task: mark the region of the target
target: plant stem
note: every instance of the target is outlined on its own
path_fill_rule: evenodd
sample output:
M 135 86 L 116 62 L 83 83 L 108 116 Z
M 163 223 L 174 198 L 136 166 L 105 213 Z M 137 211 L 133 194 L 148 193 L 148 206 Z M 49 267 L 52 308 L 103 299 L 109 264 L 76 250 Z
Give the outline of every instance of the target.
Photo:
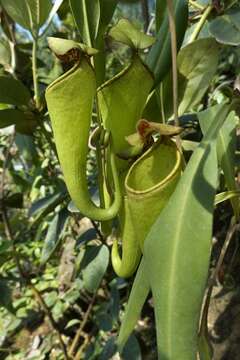
M 169 27 L 171 38 L 172 61 L 173 86 L 173 98 L 174 118 L 175 126 L 179 126 L 178 111 L 178 83 L 177 62 L 177 41 L 176 36 L 175 15 L 173 1 L 171 0 L 167 0 L 168 13 L 169 21 Z
M 102 243 L 103 241 L 104 243 L 105 238 L 104 240 L 104 237 L 98 227 L 97 223 L 95 221 L 91 220 L 91 222 L 98 236 Z
M 174 122 L 175 126 L 179 126 L 178 105 L 178 80 L 177 59 L 177 38 L 175 20 L 175 13 L 174 9 L 173 0 L 167 0 L 167 4 L 169 23 L 169 27 L 171 39 L 172 64 L 173 87 L 173 100 L 174 118 Z M 178 149 L 182 156 L 182 168 L 186 168 L 186 164 L 184 156 L 183 156 L 181 140 L 180 135 L 176 136 L 176 144 Z
M 163 83 L 161 83 L 160 86 L 160 96 L 161 112 L 162 120 L 163 124 L 166 124 L 166 119 L 164 105 L 164 98 Z
M 37 42 L 38 38 L 36 37 L 33 38 L 32 55 L 32 73 L 33 77 L 34 93 L 34 98 L 36 106 L 36 107 L 39 111 L 41 105 L 40 101 L 39 86 L 38 82 L 37 65 Z
M 86 44 L 90 47 L 92 47 L 92 44 L 90 31 L 88 15 L 87 11 L 87 7 L 86 2 L 88 0 L 83 0 L 82 3 L 83 13 L 85 28 L 85 34 L 86 38 L 82 40 L 86 41 Z
M 82 322 L 74 338 L 71 346 L 69 351 L 69 355 L 72 357 L 75 351 L 79 341 L 82 334 L 83 329 L 87 322 L 87 321 L 92 309 L 97 296 L 97 291 L 96 291 L 88 307 Z
M 191 0 L 189 0 L 189 4 L 193 7 L 194 7 L 199 10 L 203 11 L 204 9 L 204 7 L 196 2 L 197 1 Z
M 84 341 L 82 345 L 80 347 L 74 359 L 75 360 L 81 360 L 82 358 L 82 354 L 84 349 L 89 342 L 89 336 L 86 334 L 82 334 L 83 338 L 84 336 Z
M 233 222 L 231 222 L 230 226 L 225 239 L 224 243 L 222 247 L 221 252 L 219 257 L 215 268 L 212 275 L 209 280 L 208 286 L 206 294 L 202 313 L 200 325 L 200 331 L 203 335 L 207 333 L 207 325 L 208 311 L 211 297 L 213 288 L 218 276 L 220 270 L 223 264 L 224 259 L 227 251 L 231 242 L 232 238 L 236 231 L 239 231 L 240 225 L 240 224 Z
M 208 5 L 210 6 L 207 6 L 195 28 L 190 38 L 189 44 L 190 43 L 194 41 L 198 38 L 198 36 L 202 29 L 207 19 L 213 8 L 213 5 Z

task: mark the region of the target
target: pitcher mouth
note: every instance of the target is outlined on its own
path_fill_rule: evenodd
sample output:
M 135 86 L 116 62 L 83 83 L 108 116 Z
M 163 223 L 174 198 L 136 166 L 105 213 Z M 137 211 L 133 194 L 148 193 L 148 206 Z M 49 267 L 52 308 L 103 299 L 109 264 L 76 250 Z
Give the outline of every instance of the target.
M 128 193 L 131 193 L 135 195 L 142 195 L 147 194 L 165 186 L 170 180 L 174 179 L 178 172 L 181 167 L 181 156 L 180 152 L 177 148 L 177 147 L 176 143 L 172 140 L 168 139 L 170 140 L 161 140 L 154 143 L 151 148 L 146 151 L 143 155 L 132 164 L 125 179 L 125 187 Z M 150 187 L 143 190 L 138 190 L 129 185 L 129 178 L 131 177 L 132 173 L 134 170 L 143 159 L 147 157 L 153 152 L 156 147 L 161 146 L 161 144 L 164 144 L 175 149 L 175 163 L 168 175 L 166 176 L 155 185 L 151 186 Z

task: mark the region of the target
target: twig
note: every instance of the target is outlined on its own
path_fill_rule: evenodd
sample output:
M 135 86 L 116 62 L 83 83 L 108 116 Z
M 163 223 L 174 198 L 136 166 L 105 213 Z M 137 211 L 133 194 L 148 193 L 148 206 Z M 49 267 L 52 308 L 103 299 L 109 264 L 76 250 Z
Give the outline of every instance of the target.
M 173 86 L 173 100 L 174 118 L 174 122 L 175 126 L 179 126 L 178 107 L 178 80 L 177 59 L 177 38 L 175 20 L 175 13 L 173 4 L 173 0 L 167 0 L 167 4 L 169 23 L 169 27 L 171 39 L 172 64 Z M 176 136 L 176 144 L 182 156 L 182 165 L 184 169 L 186 165 L 184 157 L 182 151 L 181 141 L 180 136 Z
M 81 360 L 83 351 L 88 343 L 89 341 L 89 337 L 88 335 L 83 333 L 82 336 L 84 337 L 84 341 L 83 344 L 82 344 L 77 352 L 76 356 L 75 356 L 74 360 Z
M 91 220 L 91 222 L 100 239 L 102 243 L 103 241 L 104 243 L 105 238 L 104 240 L 104 237 L 98 227 L 95 221 Z
M 220 255 L 218 259 L 217 264 L 214 271 L 212 276 L 210 280 L 209 281 L 209 286 L 213 287 L 216 280 L 218 276 L 220 270 L 223 264 L 224 259 L 227 251 L 229 247 L 231 240 L 235 232 L 240 229 L 240 224 L 235 223 L 231 225 L 227 233 L 226 238 L 222 247 Z
M 179 126 L 178 111 L 178 83 L 177 62 L 177 46 L 176 31 L 174 10 L 173 1 L 171 0 L 167 0 L 168 11 L 169 23 L 169 27 L 171 38 L 172 61 L 173 84 L 173 100 L 174 114 L 174 118 L 175 126 Z
M 213 5 L 208 5 L 210 6 L 207 6 L 195 28 L 190 38 L 189 43 L 191 43 L 196 40 L 206 21 L 209 15 L 213 9 Z
M 222 247 L 221 252 L 219 257 L 214 271 L 212 275 L 209 280 L 208 286 L 203 307 L 200 325 L 200 331 L 203 335 L 207 333 L 207 325 L 208 311 L 211 297 L 213 288 L 217 278 L 220 270 L 223 264 L 224 259 L 227 251 L 231 242 L 231 240 L 235 232 L 240 229 L 240 224 L 234 223 L 232 224 L 231 224 L 226 236 L 224 243 Z
M 40 100 L 39 87 L 38 81 L 37 66 L 37 38 L 34 37 L 33 39 L 32 54 L 32 73 L 33 77 L 34 93 L 34 98 L 36 106 L 36 107 L 39 111 L 41 104 Z
M 199 4 L 195 1 L 193 0 L 189 0 L 189 4 L 193 7 L 194 7 L 199 10 L 203 11 L 204 10 L 204 6 L 203 6 Z
M 80 339 L 82 335 L 83 328 L 84 328 L 87 322 L 92 309 L 96 299 L 97 295 L 97 291 L 96 291 L 91 301 L 85 314 L 82 322 L 74 338 L 71 346 L 69 351 L 69 355 L 72 357 L 76 349 Z M 78 358 L 76 356 L 75 360 Z

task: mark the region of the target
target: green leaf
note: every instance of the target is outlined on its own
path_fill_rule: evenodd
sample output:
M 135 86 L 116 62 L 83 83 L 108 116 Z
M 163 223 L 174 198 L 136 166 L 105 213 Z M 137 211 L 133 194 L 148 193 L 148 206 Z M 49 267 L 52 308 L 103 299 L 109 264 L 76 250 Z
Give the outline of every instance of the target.
M 2 5 L 5 9 L 10 17 L 16 22 L 23 27 L 29 30 L 31 30 L 31 23 L 30 21 L 28 9 L 27 2 L 23 0 L 1 0 Z
M 17 146 L 19 151 L 26 161 L 30 162 L 31 163 L 36 164 L 38 156 L 36 148 L 34 141 L 33 136 L 24 135 L 20 133 L 16 133 L 15 140 L 15 142 Z
M 232 199 L 238 197 L 236 198 L 240 198 L 240 190 L 236 191 L 228 191 L 220 193 L 215 196 L 215 205 L 217 205 L 227 200 Z
M 14 109 L 3 109 L 5 110 L 0 110 L 0 128 L 9 127 L 7 126 L 15 125 L 19 122 L 27 120 L 26 119 L 24 114 L 22 111 Z
M 62 238 L 62 235 L 65 229 L 69 215 L 68 211 L 64 208 L 58 212 L 54 217 L 52 221 L 49 226 L 47 234 L 45 239 L 44 244 L 42 251 L 40 263 L 41 263 L 41 265 L 47 264 L 46 263 L 54 253 L 56 249 Z
M 215 110 L 211 127 L 192 156 L 175 191 L 145 240 L 144 254 L 148 276 L 153 294 L 154 307 L 157 331 L 158 354 L 160 358 L 169 359 L 178 359 L 191 360 L 196 358 L 198 342 L 198 325 L 208 272 L 210 259 L 215 189 L 216 191 L 218 173 L 216 147 L 216 137 L 228 114 L 230 105 L 219 105 Z
M 0 254 L 2 255 L 11 249 L 12 245 L 12 242 L 8 240 L 6 240 L 1 238 L 0 241 Z
M 112 18 L 117 5 L 117 0 L 100 0 L 100 8 L 101 20 L 99 24 L 99 27 L 98 34 L 100 34 L 102 37 L 104 33 Z
M 8 285 L 6 280 L 2 278 L 0 280 L 0 295 L 1 293 L 0 300 L 0 306 L 1 306 L 5 308 L 10 312 L 14 314 L 15 312 L 15 311 L 12 304 L 12 294 L 11 290 Z
M 0 78 L 0 103 L 16 105 L 18 106 L 23 105 L 28 105 L 29 102 L 31 98 L 31 96 L 28 90 L 23 84 L 22 82 L 13 78 L 9 76 L 1 75 Z
M 172 62 L 171 47 L 171 38 L 169 30 L 168 13 L 165 11 L 162 24 L 156 36 L 156 41 L 147 55 L 146 62 L 148 66 L 153 73 L 155 77 L 155 87 L 159 85 L 159 84 L 170 70 Z M 184 0 L 173 0 L 175 11 L 175 18 L 177 38 L 177 42 L 178 50 L 180 49 L 188 24 L 188 1 Z
M 128 359 L 135 360 L 140 360 L 142 359 L 140 346 L 138 341 L 136 337 L 133 334 L 128 340 L 122 354 L 122 360 L 130 360 Z
M 4 199 L 4 205 L 8 207 L 15 208 L 22 208 L 23 206 L 23 193 L 13 193 L 15 194 L 8 195 L 7 198 Z
M 199 360 L 212 360 L 213 358 L 213 352 L 211 347 L 209 343 L 209 341 L 204 334 L 201 334 L 199 340 Z
M 52 5 L 50 0 L 1 0 L 1 2 L 8 14 L 13 20 L 26 29 L 30 31 L 35 35 L 38 33 L 39 29 L 45 22 L 51 9 Z
M 219 47 L 213 38 L 207 38 L 198 40 L 186 46 L 179 52 L 178 59 L 178 66 L 180 78 L 180 92 L 179 115 L 182 115 L 199 104 L 208 88 L 217 70 L 218 63 Z
M 99 51 L 99 53 L 95 56 L 94 61 L 94 68 L 95 66 L 97 84 L 98 86 L 102 84 L 105 79 L 106 56 L 106 51 L 104 51 L 105 47 L 105 32 L 112 18 L 117 5 L 117 0 L 100 0 L 100 12 L 101 20 L 99 24 L 99 27 L 97 37 L 94 45 Z
M 215 19 L 210 22 L 209 26 L 209 30 L 211 34 L 215 37 L 217 41 L 223 44 L 229 45 L 238 46 L 240 45 L 240 10 L 236 9 L 233 9 L 223 14 L 225 15 L 216 17 Z
M 115 352 L 116 354 L 116 349 L 115 336 L 112 335 L 108 340 L 105 345 L 102 352 L 100 354 L 98 358 L 100 360 L 107 360 L 115 358 L 114 357 Z
M 83 267 L 82 274 L 85 288 L 89 291 L 92 292 L 96 291 L 99 286 L 106 271 L 109 261 L 109 251 L 107 246 L 103 245 L 98 247 L 94 246 L 87 247 L 83 260 Z
M 100 5 L 99 0 L 95 0 L 94 2 L 90 2 L 86 0 L 69 0 L 74 19 L 80 33 L 82 41 L 87 45 L 91 47 L 94 46 L 98 31 L 99 24 L 100 18 Z
M 52 212 L 55 208 L 57 205 L 61 204 L 64 200 L 68 198 L 68 194 L 65 192 L 58 192 L 53 194 L 52 194 L 45 197 L 39 200 L 38 200 L 32 204 L 29 210 L 29 217 L 35 217 L 33 222 L 32 222 L 30 226 L 32 226 L 37 223 L 48 214 Z
M 155 40 L 152 36 L 148 35 L 145 34 L 135 27 L 129 20 L 125 19 L 122 19 L 118 21 L 118 23 L 114 26 L 113 26 L 109 32 L 109 36 L 113 38 L 114 40 L 122 43 L 134 49 L 144 49 L 149 47 L 152 46 L 155 41 Z
M 8 42 L 3 39 L 1 39 L 0 44 L 0 64 L 4 65 L 2 66 L 9 65 L 10 65 L 11 61 L 11 51 Z
M 48 16 L 45 24 L 45 28 L 43 33 L 44 33 L 51 23 L 53 19 L 53 18 L 58 11 L 61 6 L 62 6 L 63 2 L 66 3 L 64 0 L 55 0 L 50 12 L 49 14 L 48 12 Z M 41 34 L 42 36 L 42 33 Z
M 237 121 L 235 116 L 235 112 L 231 112 L 228 116 L 226 121 L 221 128 L 218 135 L 217 142 L 217 149 L 218 159 L 219 163 L 222 168 L 224 175 L 227 187 L 229 191 L 237 191 L 238 189 L 235 179 L 235 161 L 236 139 L 236 131 Z M 212 113 L 214 113 L 218 106 L 217 104 L 215 107 L 212 107 L 198 114 L 198 115 L 203 132 L 205 134 L 211 124 L 211 120 L 213 119 Z M 234 212 L 236 219 L 238 219 L 240 210 L 239 207 L 240 204 L 238 199 L 235 197 L 231 197 L 231 202 Z
M 0 128 L 9 127 L 7 126 L 15 125 L 16 127 L 16 131 L 23 134 L 28 134 L 26 135 L 32 134 L 32 133 L 35 128 L 37 124 L 37 123 L 31 112 L 27 113 L 16 109 L 3 109 L 5 110 L 0 110 Z
M 165 16 L 166 18 L 167 14 L 167 4 L 166 0 L 156 0 L 155 14 L 156 18 L 156 31 L 158 32 L 163 22 Z
M 81 322 L 80 321 L 79 319 L 73 319 L 71 320 L 67 323 L 67 324 L 64 329 L 68 329 L 73 326 L 76 325 L 77 325 Z
M 139 267 L 136 274 L 127 305 L 121 326 L 117 342 L 120 352 L 122 352 L 124 346 L 129 337 L 134 329 L 135 325 L 136 325 L 141 313 L 141 311 L 148 295 L 150 288 L 149 282 L 147 277 L 146 264 L 144 263 L 144 259 L 142 259 Z

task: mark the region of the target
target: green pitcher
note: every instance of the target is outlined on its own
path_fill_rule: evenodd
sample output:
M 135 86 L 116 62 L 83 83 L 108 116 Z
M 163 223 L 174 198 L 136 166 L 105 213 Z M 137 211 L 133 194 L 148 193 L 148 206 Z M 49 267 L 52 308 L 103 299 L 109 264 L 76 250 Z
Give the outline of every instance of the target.
M 158 141 L 135 162 L 129 170 L 125 180 L 126 197 L 124 203 L 125 210 L 122 233 L 122 261 L 118 252 L 117 240 L 114 241 L 112 252 L 112 261 L 115 272 L 122 277 L 127 277 L 132 275 L 137 268 L 141 255 L 145 238 L 154 223 L 174 191 L 181 174 L 181 155 L 177 148 L 175 142 L 167 137 L 163 137 Z
M 80 51 L 78 63 L 47 87 L 46 94 L 46 99 L 54 135 L 58 155 L 66 184 L 70 195 L 76 205 L 83 214 L 94 220 L 110 220 L 116 216 L 120 208 L 122 199 L 118 175 L 115 160 L 115 155 L 110 150 L 110 160 L 113 182 L 114 194 L 113 199 L 107 208 L 98 208 L 93 202 L 89 193 L 86 172 L 86 166 L 88 150 L 88 142 L 93 106 L 96 95 L 96 82 L 94 70 L 87 55 Z

